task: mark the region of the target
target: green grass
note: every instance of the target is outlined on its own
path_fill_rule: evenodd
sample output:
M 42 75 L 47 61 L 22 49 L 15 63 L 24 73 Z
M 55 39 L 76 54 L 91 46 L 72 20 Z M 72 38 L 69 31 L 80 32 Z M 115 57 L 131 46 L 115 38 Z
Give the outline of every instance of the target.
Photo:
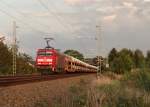
M 118 85 L 114 84 L 109 84 L 111 85 L 104 85 L 99 87 L 98 90 L 99 93 L 103 93 L 104 97 L 105 96 L 102 100 L 101 105 L 103 107 L 146 107 L 150 106 L 150 105 L 145 103 L 144 100 L 144 99 L 143 95 L 147 93 L 141 93 L 137 90 L 131 88 L 127 86 Z M 99 97 L 101 97 L 100 95 Z
M 51 107 L 150 107 L 150 72 L 146 70 L 141 70 L 123 75 L 122 79 L 120 80 L 115 80 L 115 79 L 110 83 L 112 84 L 107 84 L 94 86 L 94 87 L 90 85 L 90 82 L 82 79 L 80 81 L 78 84 L 73 84 L 69 87 L 68 92 L 68 93 L 63 95 L 57 96 L 53 99 L 53 102 Z M 45 105 L 41 105 L 44 103 L 40 103 L 40 106 L 36 106 L 39 107 L 48 107 Z M 113 75 L 109 74 L 109 75 L 114 77 L 114 73 Z
M 148 70 L 143 69 L 141 70 L 140 70 L 136 72 L 136 71 L 131 73 L 125 74 L 123 79 L 124 83 L 130 83 L 128 82 L 132 83 L 132 85 L 136 87 L 141 89 L 142 90 L 149 92 L 150 92 L 150 71 Z
M 48 101 L 44 100 L 40 101 L 39 101 L 34 104 L 34 107 L 49 107 Z

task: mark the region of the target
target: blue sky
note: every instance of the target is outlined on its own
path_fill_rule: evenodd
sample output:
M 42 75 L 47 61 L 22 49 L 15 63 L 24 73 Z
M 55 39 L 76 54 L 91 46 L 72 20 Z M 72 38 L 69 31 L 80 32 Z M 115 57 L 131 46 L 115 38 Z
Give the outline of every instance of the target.
M 25 52 L 34 57 L 38 48 L 43 48 L 45 45 L 44 37 L 54 37 L 55 41 L 51 43 L 55 47 L 63 51 L 67 49 L 75 49 L 80 51 L 88 57 L 91 57 L 97 55 L 97 46 L 95 38 L 97 35 L 101 34 L 98 39 L 100 47 L 99 54 L 106 56 L 110 50 L 114 47 L 118 49 L 125 48 L 129 48 L 134 49 L 139 48 L 145 52 L 150 49 L 150 16 L 150 0 L 88 0 L 24 0 L 0 0 L 0 34 L 5 35 L 7 44 L 11 44 L 12 32 L 12 23 L 14 19 L 19 27 L 17 30 L 17 36 L 19 43 L 20 51 Z M 101 26 L 101 30 L 100 32 L 96 26 Z

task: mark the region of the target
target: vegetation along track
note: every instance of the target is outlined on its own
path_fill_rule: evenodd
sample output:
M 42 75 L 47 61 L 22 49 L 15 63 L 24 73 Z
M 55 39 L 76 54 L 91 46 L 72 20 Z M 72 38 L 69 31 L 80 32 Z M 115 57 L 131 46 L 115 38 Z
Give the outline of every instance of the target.
M 84 75 L 88 75 L 92 73 L 72 73 L 70 74 L 60 74 L 46 75 L 30 75 L 26 76 L 28 75 L 24 76 L 1 76 L 0 79 L 0 87 L 3 87 L 16 85 L 28 83 L 34 82 L 38 82 L 51 80 L 60 79 L 72 77 L 77 76 Z

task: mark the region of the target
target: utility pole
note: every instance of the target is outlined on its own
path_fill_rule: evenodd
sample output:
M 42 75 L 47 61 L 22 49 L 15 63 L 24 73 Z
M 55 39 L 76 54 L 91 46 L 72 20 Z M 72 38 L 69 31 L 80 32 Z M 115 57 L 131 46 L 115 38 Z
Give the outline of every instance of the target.
M 13 74 L 15 77 L 16 73 L 16 68 L 17 70 L 16 66 L 17 67 L 16 63 L 17 57 L 17 44 L 16 31 L 17 25 L 16 27 L 16 23 L 17 22 L 13 21 L 13 42 L 12 46 L 13 56 Z
M 101 56 L 97 56 L 98 64 L 98 75 L 102 73 L 102 68 L 101 70 L 102 66 L 102 60 Z
M 98 64 L 97 77 L 99 77 L 102 72 L 102 60 L 101 62 L 102 59 L 100 55 L 101 51 L 100 53 L 101 48 L 100 50 L 101 46 L 100 43 L 101 43 L 100 39 L 101 41 L 101 26 L 96 26 L 97 34 L 96 40 L 97 42 L 97 58 Z

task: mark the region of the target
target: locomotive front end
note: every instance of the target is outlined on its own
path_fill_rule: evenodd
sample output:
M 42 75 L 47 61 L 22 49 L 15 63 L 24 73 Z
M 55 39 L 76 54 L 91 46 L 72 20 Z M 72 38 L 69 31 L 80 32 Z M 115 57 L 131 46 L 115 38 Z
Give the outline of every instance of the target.
M 50 49 L 39 49 L 37 53 L 36 62 L 36 66 L 37 70 L 44 72 L 44 71 L 48 72 L 52 72 L 50 71 L 54 72 L 56 67 L 56 58 L 54 50 Z

